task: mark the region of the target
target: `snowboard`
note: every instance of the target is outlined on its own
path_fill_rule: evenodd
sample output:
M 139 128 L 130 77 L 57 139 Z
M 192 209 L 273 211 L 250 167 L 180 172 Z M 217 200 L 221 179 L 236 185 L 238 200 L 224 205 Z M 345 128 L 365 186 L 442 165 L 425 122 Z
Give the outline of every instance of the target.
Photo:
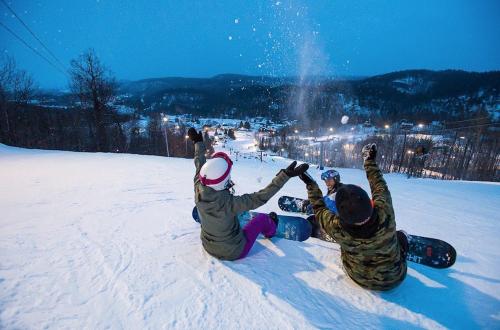
M 303 218 L 298 216 L 294 216 L 278 215 L 279 220 L 275 236 L 276 237 L 297 241 L 303 241 L 311 237 L 312 228 L 311 224 L 307 220 Z M 238 215 L 238 219 L 242 228 L 255 216 L 259 214 L 259 212 L 250 211 L 246 211 Z M 195 221 L 199 223 L 202 221 L 199 216 L 196 206 L 192 210 L 192 216 Z
M 456 251 L 454 247 L 445 241 L 439 239 L 407 234 L 406 232 L 409 247 L 407 253 L 406 260 L 412 262 L 435 268 L 447 268 L 452 266 L 456 260 Z M 335 242 L 335 240 L 318 227 L 314 214 L 307 219 L 312 225 L 312 230 L 311 237 L 317 238 L 329 242 Z
M 312 207 L 310 204 L 304 207 L 304 201 L 308 200 L 295 197 L 287 196 L 281 196 L 278 200 L 278 205 L 280 209 L 287 212 L 300 213 L 304 213 L 309 215 L 308 220 L 312 226 L 312 232 L 311 237 L 319 238 L 319 239 L 330 242 L 335 242 L 335 240 L 322 229 L 318 225 L 315 221 L 314 214 Z
M 439 239 L 420 236 L 406 234 L 408 239 L 409 249 L 406 259 L 412 262 L 421 264 L 435 268 L 447 268 L 452 266 L 456 260 L 456 251 L 454 247 L 445 241 Z
M 308 215 L 314 214 L 313 209 L 311 204 L 309 204 L 307 199 L 300 198 L 288 196 L 281 196 L 278 200 L 278 205 L 281 210 L 289 212 L 298 213 L 304 213 Z M 334 213 L 338 213 L 335 202 L 332 198 L 328 196 L 324 196 L 323 199 L 327 208 Z
M 298 197 L 285 196 L 281 196 L 278 200 L 278 205 L 280 209 L 287 212 L 300 213 L 313 214 L 313 212 L 312 207 L 308 206 L 309 207 L 304 208 L 304 203 L 307 199 L 296 198 Z

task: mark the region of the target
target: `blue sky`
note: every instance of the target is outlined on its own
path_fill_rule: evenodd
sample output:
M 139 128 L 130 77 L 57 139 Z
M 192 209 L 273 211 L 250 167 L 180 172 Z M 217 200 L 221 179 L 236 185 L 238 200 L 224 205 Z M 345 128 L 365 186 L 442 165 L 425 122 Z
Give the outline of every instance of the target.
M 172 76 L 205 77 L 226 73 L 305 76 L 311 73 L 336 76 L 371 75 L 406 69 L 461 69 L 471 71 L 500 70 L 500 1 L 431 0 L 409 1 L 344 0 L 288 1 L 284 0 L 262 1 L 216 0 L 209 1 L 153 0 L 146 1 L 90 0 L 13 1 L 5 0 L 18 15 L 68 68 L 70 60 L 89 48 L 94 48 L 104 64 L 120 79 L 138 80 L 143 78 Z M 67 83 L 66 77 L 36 55 L 0 26 L 0 50 L 14 57 L 20 67 L 30 72 L 41 87 L 64 87 Z M 0 21 L 41 52 L 45 51 L 0 1 Z

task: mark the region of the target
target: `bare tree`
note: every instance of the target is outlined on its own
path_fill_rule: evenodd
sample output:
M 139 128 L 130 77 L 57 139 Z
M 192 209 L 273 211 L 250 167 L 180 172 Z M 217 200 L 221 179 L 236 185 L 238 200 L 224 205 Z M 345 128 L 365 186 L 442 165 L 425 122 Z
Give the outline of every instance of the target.
M 15 131 L 12 123 L 10 119 L 11 113 L 17 111 L 20 105 L 24 104 L 31 98 L 34 93 L 35 88 L 33 79 L 26 71 L 17 69 L 15 61 L 12 57 L 7 56 L 3 56 L 0 63 L 0 141 L 4 141 L 8 143 L 15 143 Z
M 82 107 L 91 109 L 92 113 L 92 120 L 95 128 L 96 146 L 96 151 L 108 151 L 109 148 L 107 140 L 106 125 L 107 116 L 110 112 L 108 104 L 114 96 L 116 91 L 116 83 L 115 79 L 103 64 L 101 63 L 94 50 L 90 49 L 71 62 L 70 74 L 71 78 L 70 85 L 72 91 L 79 97 Z

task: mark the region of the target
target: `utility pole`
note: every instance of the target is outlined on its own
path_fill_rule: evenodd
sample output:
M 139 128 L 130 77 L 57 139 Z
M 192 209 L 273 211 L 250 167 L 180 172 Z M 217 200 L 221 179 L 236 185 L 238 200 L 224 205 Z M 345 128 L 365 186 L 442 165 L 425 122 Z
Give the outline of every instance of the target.
M 399 173 L 404 159 L 405 153 L 406 143 L 407 135 L 407 131 L 408 130 L 404 129 L 404 137 L 403 146 L 401 154 L 401 158 L 399 163 L 398 170 L 397 172 Z
M 169 118 L 168 115 L 163 115 L 165 114 L 161 113 L 161 118 L 162 116 L 161 123 L 161 124 L 163 132 L 165 138 L 166 144 L 167 157 L 170 157 L 169 153 L 168 136 L 168 122 Z
M 323 163 L 324 155 L 324 142 L 326 141 L 321 141 L 320 144 L 320 160 L 319 169 L 322 170 L 324 169 Z
M 445 179 L 447 174 L 448 174 L 448 169 L 450 161 L 451 155 L 455 146 L 455 144 L 457 140 L 458 135 L 458 131 L 455 131 L 455 135 L 453 143 L 449 150 L 446 161 L 445 165 L 444 172 L 442 175 L 441 179 Z

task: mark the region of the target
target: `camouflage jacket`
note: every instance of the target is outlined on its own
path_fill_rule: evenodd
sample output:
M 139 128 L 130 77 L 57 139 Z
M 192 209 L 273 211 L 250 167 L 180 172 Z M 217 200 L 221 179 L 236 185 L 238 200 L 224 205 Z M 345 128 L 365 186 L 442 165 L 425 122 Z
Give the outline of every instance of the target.
M 240 213 L 257 208 L 263 205 L 282 188 L 289 178 L 284 172 L 280 172 L 271 182 L 268 186 L 254 193 L 237 196 L 232 195 L 227 189 L 221 191 L 217 191 L 207 186 L 202 185 L 199 179 L 199 172 L 205 161 L 205 148 L 204 143 L 200 142 L 195 144 L 195 155 L 194 159 L 196 170 L 194 178 L 194 183 L 195 201 L 201 221 L 201 231 L 200 235 L 204 249 L 211 255 L 220 259 L 229 260 L 233 260 L 238 259 L 242 252 L 246 243 L 246 239 L 240 226 L 237 216 Z
M 327 232 L 341 247 L 341 257 L 345 271 L 356 283 L 363 287 L 374 290 L 389 290 L 400 284 L 405 277 L 407 268 L 406 261 L 401 258 L 400 246 L 397 238 L 395 217 L 390 192 L 379 168 L 374 160 L 367 160 L 364 164 L 374 203 L 374 213 L 376 229 L 369 238 L 361 238 L 352 236 L 342 225 L 339 217 L 326 208 L 321 191 L 316 183 L 308 185 L 308 196 L 313 208 L 316 219 L 321 228 Z

